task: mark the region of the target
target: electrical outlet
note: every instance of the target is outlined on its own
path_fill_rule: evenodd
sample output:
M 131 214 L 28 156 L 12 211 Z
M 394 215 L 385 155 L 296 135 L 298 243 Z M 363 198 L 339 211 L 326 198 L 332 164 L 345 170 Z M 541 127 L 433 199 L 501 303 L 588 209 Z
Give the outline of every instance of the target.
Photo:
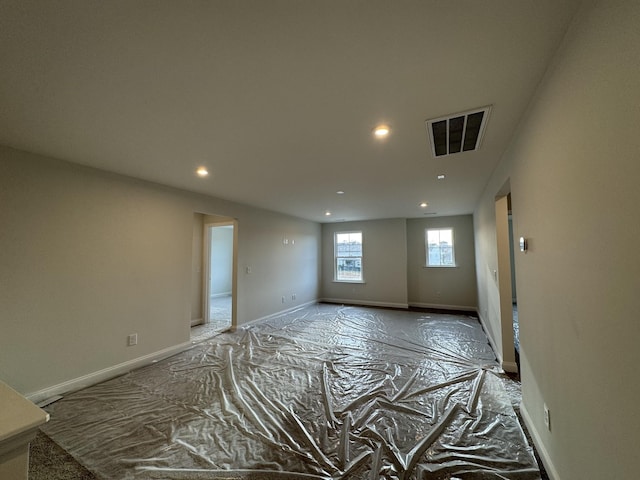
M 550 416 L 550 412 L 548 407 L 545 402 L 544 406 L 543 404 L 544 414 L 544 422 L 547 429 L 547 430 L 551 431 Z
M 293 301 L 297 300 L 296 299 L 296 295 L 295 293 L 291 295 L 292 302 Z
M 286 297 L 284 296 L 282 296 L 282 303 L 285 303 L 286 301 Z
M 137 333 L 133 333 L 133 334 L 128 335 L 127 340 L 127 345 L 129 346 L 133 346 L 137 345 L 138 342 Z

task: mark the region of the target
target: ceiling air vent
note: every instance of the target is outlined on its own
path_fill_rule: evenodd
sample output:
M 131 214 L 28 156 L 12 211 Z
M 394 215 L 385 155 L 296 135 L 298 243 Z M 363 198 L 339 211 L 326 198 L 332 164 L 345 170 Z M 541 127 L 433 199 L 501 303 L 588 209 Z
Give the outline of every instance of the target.
M 491 108 L 492 107 L 488 106 L 482 108 L 425 121 L 431 144 L 433 157 L 438 157 L 466 151 L 476 150 L 480 145 Z

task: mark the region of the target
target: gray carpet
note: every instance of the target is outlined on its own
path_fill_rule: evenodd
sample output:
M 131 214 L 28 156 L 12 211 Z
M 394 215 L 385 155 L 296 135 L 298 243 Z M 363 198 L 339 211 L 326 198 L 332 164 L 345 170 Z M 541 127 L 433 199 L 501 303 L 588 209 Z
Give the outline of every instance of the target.
M 31 442 L 30 449 L 29 474 L 29 480 L 98 480 L 98 478 L 81 465 L 69 454 L 43 433 L 39 432 L 35 439 Z M 520 384 L 517 377 L 505 375 L 503 379 L 506 390 L 511 400 L 512 405 L 520 420 L 529 443 L 533 445 L 532 440 L 519 414 L 520 395 Z M 540 470 L 542 480 L 550 480 L 539 457 L 535 451 Z
M 98 478 L 72 458 L 73 457 L 59 446 L 43 433 L 40 431 L 30 445 L 29 472 L 29 480 L 95 480 Z
M 29 480 L 98 480 L 98 478 L 81 465 L 69 454 L 43 433 L 39 432 L 36 438 L 30 444 Z M 532 440 L 519 414 L 519 407 L 521 396 L 518 377 L 505 375 L 503 379 L 506 390 L 511 400 L 512 405 L 517 414 L 529 443 L 533 445 Z M 537 453 L 535 452 L 541 475 L 541 480 L 550 480 Z
M 74 479 L 89 480 L 98 478 L 73 459 L 73 457 L 54 442 L 46 434 L 40 433 L 31 445 L 30 472 L 29 479 L 34 480 L 65 480 Z M 514 410 L 519 414 L 520 394 L 520 385 L 517 378 L 512 378 L 502 375 L 504 386 Z M 246 480 L 250 476 L 255 479 L 255 471 L 233 478 L 242 478 Z M 193 472 L 184 471 L 185 480 L 195 478 L 190 476 Z M 541 480 L 546 480 L 549 478 L 541 467 Z M 531 440 L 525 429 L 530 445 Z M 241 474 L 237 470 L 236 475 Z

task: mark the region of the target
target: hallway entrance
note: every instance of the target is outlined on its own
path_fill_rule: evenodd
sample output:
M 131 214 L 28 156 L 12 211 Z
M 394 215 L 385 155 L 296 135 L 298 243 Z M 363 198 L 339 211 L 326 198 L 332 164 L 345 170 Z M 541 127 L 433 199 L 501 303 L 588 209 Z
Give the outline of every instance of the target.
M 192 342 L 198 342 L 219 333 L 230 329 L 236 324 L 237 242 L 237 221 L 233 218 L 215 215 L 195 214 L 194 241 L 194 268 L 196 272 L 196 282 L 194 286 L 194 299 L 193 308 L 199 310 L 200 314 L 195 316 L 192 311 L 192 317 L 200 317 L 192 320 L 191 337 Z
M 517 315 L 517 308 L 515 270 L 510 186 L 508 181 L 497 197 L 495 203 L 497 255 L 498 263 L 497 280 L 498 284 L 501 327 L 502 349 L 503 370 L 515 373 L 519 372 L 519 347 Z

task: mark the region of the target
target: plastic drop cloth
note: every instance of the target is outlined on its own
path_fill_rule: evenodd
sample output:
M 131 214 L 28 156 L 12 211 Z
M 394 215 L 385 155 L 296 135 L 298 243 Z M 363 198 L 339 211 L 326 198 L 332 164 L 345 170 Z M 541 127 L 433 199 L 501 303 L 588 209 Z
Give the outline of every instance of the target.
M 477 318 L 319 304 L 219 336 L 173 357 L 70 395 L 47 408 L 53 417 L 43 430 L 95 474 L 104 479 L 208 479 L 231 478 L 270 479 L 540 479 L 538 467 L 499 377 L 500 370 Z

